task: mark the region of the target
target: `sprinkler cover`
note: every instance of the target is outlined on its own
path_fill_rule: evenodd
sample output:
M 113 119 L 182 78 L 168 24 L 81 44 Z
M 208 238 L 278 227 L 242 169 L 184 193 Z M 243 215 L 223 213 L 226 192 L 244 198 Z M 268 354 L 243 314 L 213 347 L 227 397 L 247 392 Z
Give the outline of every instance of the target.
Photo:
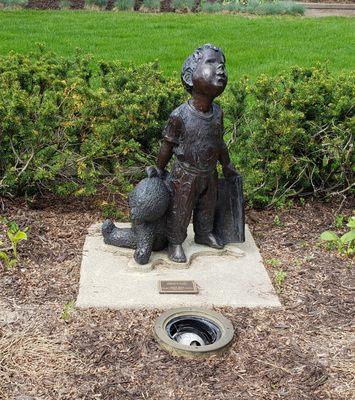
M 221 314 L 211 310 L 199 308 L 184 307 L 166 311 L 157 319 L 154 329 L 154 334 L 160 346 L 175 356 L 181 356 L 189 358 L 193 358 L 206 357 L 224 352 L 232 342 L 234 330 L 230 321 Z

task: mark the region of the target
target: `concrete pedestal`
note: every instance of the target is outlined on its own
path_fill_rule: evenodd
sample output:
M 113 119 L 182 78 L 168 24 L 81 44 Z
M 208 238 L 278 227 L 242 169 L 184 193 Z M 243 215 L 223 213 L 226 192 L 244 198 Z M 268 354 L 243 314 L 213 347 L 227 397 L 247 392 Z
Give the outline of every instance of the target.
M 101 224 L 95 224 L 90 227 L 84 246 L 81 269 L 79 293 L 76 305 L 83 308 L 92 307 L 105 307 L 114 309 L 127 308 L 155 308 L 162 309 L 187 306 L 211 307 L 215 306 L 246 307 L 279 307 L 280 303 L 265 269 L 259 252 L 248 228 L 246 228 L 246 243 L 234 244 L 228 244 L 222 251 L 193 243 L 193 228 L 189 225 L 188 236 L 183 245 L 188 260 L 186 264 L 174 263 L 169 260 L 165 252 L 153 252 L 150 263 L 143 266 L 136 264 L 133 259 L 134 250 L 115 247 L 104 244 L 100 230 Z M 199 294 L 159 294 L 158 280 L 194 280 L 199 288 Z M 130 224 L 120 223 L 118 227 L 126 227 Z

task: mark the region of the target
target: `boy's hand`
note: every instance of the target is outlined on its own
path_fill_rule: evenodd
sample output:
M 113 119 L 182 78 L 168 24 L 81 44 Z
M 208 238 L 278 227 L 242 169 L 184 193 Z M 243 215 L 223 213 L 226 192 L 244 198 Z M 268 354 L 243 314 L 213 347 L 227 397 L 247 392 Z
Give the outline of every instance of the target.
M 157 171 L 155 167 L 153 166 L 147 166 L 145 170 L 147 174 L 148 178 L 156 177 L 157 175 Z
M 164 179 L 165 175 L 166 175 L 166 171 L 165 169 L 161 169 L 157 167 L 156 166 L 157 175 L 159 178 Z
M 154 166 L 150 166 L 146 168 L 146 172 L 148 177 L 150 178 L 154 177 L 158 177 L 162 179 L 165 177 L 166 171 Z

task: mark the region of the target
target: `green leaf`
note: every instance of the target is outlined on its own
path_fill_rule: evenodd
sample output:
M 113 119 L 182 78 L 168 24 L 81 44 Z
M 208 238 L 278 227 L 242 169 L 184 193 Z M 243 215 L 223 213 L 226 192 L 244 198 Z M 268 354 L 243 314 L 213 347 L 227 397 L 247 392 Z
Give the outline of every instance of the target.
M 355 229 L 355 217 L 350 217 L 349 221 L 348 222 L 347 226 L 352 229 Z
M 7 254 L 5 252 L 1 251 L 0 252 L 0 258 L 4 260 L 6 264 L 8 264 L 10 259 L 9 258 Z
M 7 234 L 9 238 L 12 243 L 16 243 L 23 240 L 27 240 L 27 234 L 25 232 L 21 231 L 17 231 L 15 234 L 9 231 L 8 230 Z
M 19 241 L 26 240 L 27 240 L 27 234 L 23 231 L 19 231 L 14 235 L 13 240 L 17 242 Z
M 355 240 L 355 230 L 351 230 L 353 231 L 350 231 L 341 236 L 340 240 L 342 244 L 349 243 L 354 240 Z
M 9 221 L 8 228 L 9 226 L 9 231 L 14 234 L 15 233 L 19 230 L 19 226 L 18 225 L 15 221 L 11 221 L 10 223 Z
M 10 260 L 8 264 L 9 268 L 10 268 L 16 265 L 18 261 L 17 259 L 14 259 Z
M 325 231 L 320 235 L 320 239 L 323 241 L 337 241 L 338 239 L 338 237 L 335 232 L 331 231 Z

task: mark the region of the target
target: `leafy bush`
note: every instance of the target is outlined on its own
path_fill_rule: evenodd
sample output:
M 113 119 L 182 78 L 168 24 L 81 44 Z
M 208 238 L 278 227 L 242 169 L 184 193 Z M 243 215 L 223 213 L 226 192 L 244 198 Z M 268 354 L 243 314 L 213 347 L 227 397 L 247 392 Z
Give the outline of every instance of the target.
M 193 0 L 172 0 L 172 5 L 173 9 L 181 11 L 192 11 L 195 7 L 195 1 Z
M 28 1 L 29 0 L 0 0 L 0 7 L 6 7 L 13 8 L 22 7 L 26 5 Z
M 226 2 L 222 4 L 223 10 L 230 12 L 236 12 L 252 14 L 263 15 L 278 15 L 282 14 L 297 15 L 304 15 L 305 7 L 301 4 L 297 3 L 293 1 L 281 1 L 259 0 L 237 1 L 232 1 Z
M 285 13 L 287 14 L 294 15 L 304 15 L 306 9 L 304 5 L 299 3 L 296 1 L 285 1 L 282 3 L 284 3 L 286 11 Z
M 256 14 L 258 11 L 262 3 L 260 1 L 256 0 L 248 0 L 243 6 L 243 7 L 240 12 L 244 12 L 252 14 Z
M 229 2 L 223 3 L 223 7 L 222 5 L 223 10 L 230 12 L 237 12 L 242 11 L 243 7 L 243 5 L 236 1 L 231 1 Z
M 119 10 L 133 10 L 134 0 L 116 0 L 115 5 L 115 7 Z
M 265 0 L 233 0 L 231 1 L 217 1 L 213 3 L 208 1 L 204 1 L 199 9 L 205 12 L 211 13 L 225 11 L 264 15 L 286 14 L 297 15 L 303 15 L 305 10 L 304 6 L 293 1 Z M 193 0 L 171 0 L 172 8 L 178 11 L 186 12 L 197 11 L 195 1 Z M 28 4 L 28 0 L 0 0 L 0 6 L 5 7 L 22 7 Z M 108 0 L 85 0 L 85 6 L 91 8 L 107 9 Z M 115 8 L 119 10 L 132 10 L 134 4 L 134 0 L 115 0 Z M 160 11 L 160 0 L 143 0 L 143 9 L 151 11 Z M 59 0 L 59 8 L 70 8 L 71 4 L 70 0 Z
M 143 0 L 143 5 L 145 9 L 152 11 L 158 11 L 160 8 L 160 0 Z
M 216 1 L 214 3 L 206 1 L 207 2 L 202 3 L 201 6 L 201 11 L 209 13 L 219 12 L 222 11 L 222 4 Z
M 334 77 L 323 66 L 313 68 L 294 68 L 287 72 L 271 77 L 263 75 L 252 85 L 246 78 L 231 86 L 232 97 L 227 108 L 227 115 L 233 123 L 233 130 L 231 150 L 233 159 L 245 177 L 245 185 L 249 200 L 255 205 L 263 205 L 284 202 L 287 197 L 299 194 L 306 195 L 326 195 L 345 194 L 353 192 L 354 184 L 353 174 L 354 156 L 353 146 L 354 120 L 355 73 Z
M 276 15 L 286 13 L 285 10 L 285 2 L 281 1 L 275 2 L 266 1 L 268 2 L 263 2 L 258 4 L 255 8 L 255 13 L 261 15 Z
M 85 5 L 91 7 L 96 7 L 101 9 L 105 9 L 107 4 L 108 0 L 85 0 Z
M 60 9 L 65 8 L 70 8 L 71 6 L 71 1 L 69 0 L 60 0 L 59 3 L 59 7 Z
M 282 14 L 295 15 L 303 15 L 305 10 L 304 5 L 297 3 L 293 1 L 267 1 L 261 3 L 255 10 L 256 13 L 262 15 L 278 15 Z
M 125 67 L 119 62 L 93 64 L 90 59 L 79 54 L 73 59 L 64 59 L 41 49 L 29 56 L 13 54 L 0 58 L 0 194 L 15 195 L 31 194 L 49 190 L 61 195 L 94 193 L 103 185 L 111 191 L 127 192 L 131 187 L 129 183 L 142 176 L 145 164 L 153 163 L 163 127 L 171 111 L 185 100 L 185 94 L 180 83 L 163 77 L 156 64 Z M 327 196 L 354 192 L 353 166 L 354 162 L 353 140 L 354 124 L 355 73 L 333 77 L 324 67 L 296 68 L 273 77 L 261 76 L 252 84 L 246 78 L 230 85 L 230 95 L 225 97 L 226 125 L 231 125 L 230 149 L 232 160 L 244 176 L 245 192 L 250 203 L 257 206 L 285 203 L 288 197 L 299 194 Z
M 89 194 L 95 192 L 99 184 L 111 184 L 110 188 L 124 191 L 130 188 L 126 177 L 140 172 L 143 165 L 149 162 L 160 138 L 163 127 L 172 109 L 183 101 L 183 92 L 180 84 L 163 77 L 156 64 L 148 64 L 137 67 L 124 67 L 120 62 L 100 63 L 98 72 L 94 73 L 87 57 L 78 56 L 74 59 L 68 60 L 41 50 L 30 56 L 14 54 L 0 58 L 0 193 L 14 195 L 36 192 L 43 189 L 53 191 L 59 194 Z

